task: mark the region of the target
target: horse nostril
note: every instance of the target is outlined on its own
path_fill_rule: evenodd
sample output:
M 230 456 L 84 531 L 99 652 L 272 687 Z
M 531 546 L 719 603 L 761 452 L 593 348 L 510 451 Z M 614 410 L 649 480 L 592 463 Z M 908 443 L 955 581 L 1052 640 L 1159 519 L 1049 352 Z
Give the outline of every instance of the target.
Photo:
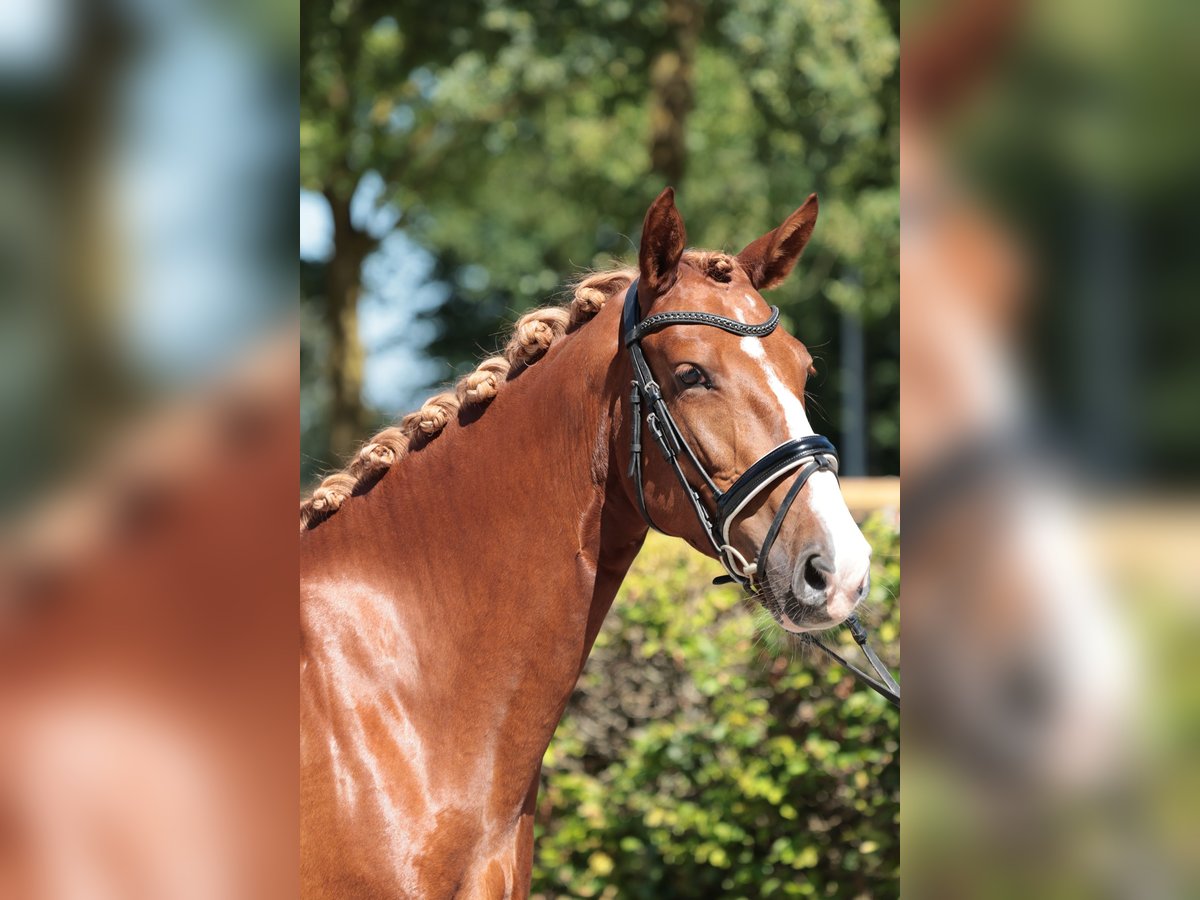
M 868 570 L 867 574 L 863 579 L 856 593 L 856 599 L 860 601 L 866 597 L 870 588 L 870 574 Z
M 805 583 L 815 590 L 821 592 L 827 591 L 828 586 L 828 576 L 833 574 L 833 570 L 828 561 L 819 554 L 814 554 L 805 561 L 803 572 L 803 576 Z

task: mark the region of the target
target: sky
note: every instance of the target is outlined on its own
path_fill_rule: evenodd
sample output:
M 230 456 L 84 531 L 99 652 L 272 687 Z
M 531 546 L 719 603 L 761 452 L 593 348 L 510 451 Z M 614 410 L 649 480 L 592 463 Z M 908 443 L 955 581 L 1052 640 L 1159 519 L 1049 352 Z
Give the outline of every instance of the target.
M 360 337 L 368 351 L 364 377 L 364 399 L 371 408 L 394 415 L 418 406 L 430 384 L 453 377 L 449 366 L 430 359 L 423 349 L 434 336 L 433 324 L 417 320 L 420 313 L 434 308 L 446 298 L 444 288 L 428 280 L 433 267 L 433 258 L 395 226 L 400 217 L 398 212 L 381 201 L 383 183 L 378 177 L 368 173 L 360 184 L 350 205 L 353 222 L 381 240 L 379 248 L 364 264 L 363 295 L 359 312 Z M 301 260 L 318 262 L 328 260 L 333 252 L 333 224 L 329 206 L 320 194 L 301 189 L 299 200 L 299 244 Z

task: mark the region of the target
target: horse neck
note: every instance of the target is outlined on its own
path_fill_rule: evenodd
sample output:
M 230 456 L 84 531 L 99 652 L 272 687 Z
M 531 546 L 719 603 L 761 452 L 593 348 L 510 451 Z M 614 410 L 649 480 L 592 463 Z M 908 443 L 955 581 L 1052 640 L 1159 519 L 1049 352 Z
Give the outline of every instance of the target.
M 442 435 L 398 464 L 368 493 L 351 501 L 305 539 L 305 602 L 317 612 L 303 617 L 325 640 L 356 646 L 360 663 L 373 669 L 362 681 L 396 693 L 410 722 L 436 744 L 445 736 L 445 748 L 504 743 L 504 764 L 532 778 L 613 598 L 646 533 L 610 462 L 627 375 L 615 359 L 618 309 L 608 308 L 587 326 L 556 344 L 541 361 L 511 381 L 473 422 L 451 424 Z

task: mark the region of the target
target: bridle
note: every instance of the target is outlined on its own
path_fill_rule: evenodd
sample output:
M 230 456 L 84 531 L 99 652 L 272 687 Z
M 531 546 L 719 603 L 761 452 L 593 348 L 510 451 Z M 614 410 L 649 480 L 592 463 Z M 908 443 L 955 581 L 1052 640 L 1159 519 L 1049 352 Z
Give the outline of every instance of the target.
M 674 421 L 639 343 L 647 334 L 676 325 L 701 325 L 714 327 L 739 336 L 761 338 L 771 334 L 778 324 L 780 311 L 774 306 L 767 321 L 751 325 L 711 313 L 695 311 L 666 311 L 642 319 L 638 298 L 639 281 L 635 279 L 626 292 L 621 321 L 621 342 L 630 354 L 633 373 L 631 396 L 631 455 L 628 475 L 633 481 L 640 513 L 649 527 L 660 532 L 649 513 L 644 494 L 642 463 L 642 420 L 681 486 L 727 575 L 716 579 L 714 583 L 737 583 L 757 593 L 761 586 L 760 577 L 785 516 L 811 476 L 819 471 L 839 471 L 836 447 L 825 436 L 813 435 L 786 441 L 759 458 L 724 491 L 717 486 Z M 753 499 L 785 476 L 794 473 L 795 479 L 776 513 L 754 561 L 748 561 L 729 541 L 729 531 L 734 521 Z M 845 620 L 854 638 L 879 676 L 878 680 L 852 664 L 813 637 L 805 634 L 805 639 L 848 668 L 861 680 L 898 707 L 900 688 L 868 644 L 866 631 L 854 615 Z M 699 475 L 711 496 L 715 516 L 683 472 L 683 460 Z

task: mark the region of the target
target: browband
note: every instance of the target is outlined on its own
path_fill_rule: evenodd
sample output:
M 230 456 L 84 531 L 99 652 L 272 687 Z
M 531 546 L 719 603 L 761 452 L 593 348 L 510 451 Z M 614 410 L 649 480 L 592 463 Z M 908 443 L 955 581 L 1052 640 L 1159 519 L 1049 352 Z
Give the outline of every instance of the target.
M 639 280 L 635 279 L 627 290 L 622 315 L 623 344 L 627 347 L 631 347 L 647 334 L 669 326 L 690 324 L 712 326 L 739 336 L 762 337 L 769 335 L 778 324 L 780 313 L 778 307 L 771 306 L 771 315 L 762 323 L 748 324 L 726 317 L 711 313 L 695 311 L 670 311 L 654 314 L 639 322 L 640 308 L 637 301 Z
M 771 307 L 771 315 L 766 321 L 753 325 L 740 322 L 734 319 L 710 313 L 702 312 L 669 311 L 655 314 L 645 319 L 627 331 L 625 338 L 626 347 L 633 344 L 647 334 L 671 325 L 690 324 L 712 326 L 740 336 L 762 337 L 770 334 L 778 323 L 780 312 L 778 307 Z

